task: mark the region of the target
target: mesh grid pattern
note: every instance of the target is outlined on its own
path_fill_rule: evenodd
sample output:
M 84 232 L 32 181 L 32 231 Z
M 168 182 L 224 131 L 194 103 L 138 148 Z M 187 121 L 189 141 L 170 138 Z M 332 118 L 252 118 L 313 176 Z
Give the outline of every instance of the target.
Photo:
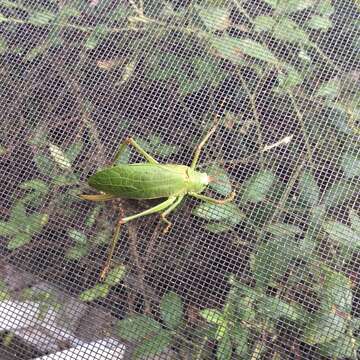
M 1 359 L 32 359 L 54 354 L 60 359 L 358 359 L 359 342 L 359 279 L 360 207 L 359 17 L 360 3 L 356 0 L 231 0 L 165 1 L 132 0 L 20 1 L 0 0 L 1 117 L 0 126 L 0 230 L 1 260 L 0 299 Z M 161 163 L 191 164 L 195 148 L 214 125 L 218 126 L 201 153 L 198 170 L 209 174 L 212 180 L 203 195 L 221 200 L 235 191 L 235 200 L 224 205 L 214 204 L 187 196 L 168 217 L 173 226 L 165 235 L 158 215 L 145 216 L 122 225 L 109 270 L 101 280 L 119 217 L 133 215 L 160 203 L 163 199 L 144 200 L 122 199 L 96 203 L 80 199 L 80 194 L 95 194 L 85 180 L 100 169 L 111 166 L 120 143 L 129 136 Z M 134 148 L 129 146 L 114 165 L 145 161 Z M 159 169 L 159 179 L 166 182 L 166 174 Z

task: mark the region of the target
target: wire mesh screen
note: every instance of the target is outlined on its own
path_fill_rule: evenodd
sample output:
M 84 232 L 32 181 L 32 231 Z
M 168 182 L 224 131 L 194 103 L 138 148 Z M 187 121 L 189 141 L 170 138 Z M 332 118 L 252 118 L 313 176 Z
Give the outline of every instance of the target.
M 359 342 L 360 156 L 359 17 L 360 3 L 356 0 L 206 0 L 126 0 L 20 1 L 0 0 L 1 117 L 0 128 L 0 230 L 1 270 L 0 289 L 1 359 L 358 359 Z

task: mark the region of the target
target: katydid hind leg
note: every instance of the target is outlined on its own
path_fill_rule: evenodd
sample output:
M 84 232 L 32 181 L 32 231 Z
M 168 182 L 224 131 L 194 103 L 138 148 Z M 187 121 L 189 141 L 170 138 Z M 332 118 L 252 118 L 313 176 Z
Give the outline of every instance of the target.
M 133 146 L 137 152 L 141 155 L 150 163 L 154 164 L 158 164 L 158 161 L 155 159 L 149 154 L 138 144 L 136 142 L 133 138 L 129 137 L 124 140 L 120 145 L 112 162 L 113 165 L 116 165 L 117 162 L 123 153 L 129 145 Z
M 133 138 L 128 138 L 124 141 L 129 145 L 132 145 L 138 153 L 144 157 L 149 163 L 154 164 L 158 164 L 160 163 L 149 154 L 138 144 L 136 142 Z
M 128 146 L 128 144 L 126 140 L 122 141 L 118 149 L 112 162 L 112 165 L 116 165 L 121 156 Z
M 123 211 L 124 210 L 120 209 L 120 215 L 115 228 L 110 247 L 108 253 L 106 261 L 104 265 L 100 274 L 100 279 L 103 280 L 107 275 L 110 269 L 111 263 L 115 250 L 117 244 L 120 236 L 120 232 L 122 224 L 121 220 L 123 217 Z
M 175 202 L 168 207 L 165 211 L 160 214 L 161 220 L 166 223 L 166 226 L 163 231 L 164 234 L 167 233 L 172 225 L 172 223 L 167 219 L 167 215 L 175 209 L 180 203 L 183 199 L 184 196 L 181 196 L 177 197 Z
M 110 269 L 112 259 L 115 251 L 116 245 L 119 239 L 121 227 L 124 224 L 130 221 L 138 218 L 165 210 L 162 214 L 166 213 L 165 215 L 171 211 L 179 204 L 183 197 L 169 197 L 168 199 L 161 203 L 140 213 L 132 215 L 127 217 L 123 217 L 123 211 L 121 211 L 120 217 L 115 228 L 110 247 L 106 262 L 101 272 L 100 277 L 102 281 L 107 275 Z M 162 216 L 162 220 L 166 222 L 169 228 L 171 224 L 167 219 Z M 169 212 L 166 210 L 171 208 Z

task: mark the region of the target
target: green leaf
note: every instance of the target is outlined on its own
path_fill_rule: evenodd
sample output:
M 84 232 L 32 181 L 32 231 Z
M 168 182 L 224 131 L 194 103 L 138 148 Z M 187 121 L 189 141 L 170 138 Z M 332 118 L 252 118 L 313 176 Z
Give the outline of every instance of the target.
M 52 13 L 48 11 L 39 11 L 39 12 L 32 13 L 28 20 L 30 24 L 37 26 L 43 26 L 48 24 L 55 19 L 55 15 Z
M 70 170 L 71 168 L 71 163 L 64 152 L 57 146 L 50 143 L 49 145 L 49 149 L 52 156 L 56 164 L 62 169 L 66 170 Z
M 322 272 L 320 275 L 320 288 L 319 286 L 320 297 L 322 301 L 321 304 L 321 310 L 331 312 L 331 313 L 335 312 L 339 316 L 343 317 L 347 317 L 350 313 L 352 309 L 352 285 L 350 279 L 345 275 L 339 272 L 333 270 L 325 266 L 322 266 Z M 347 313 L 345 314 L 338 314 L 337 311 L 334 311 L 334 305 L 341 312 Z
M 290 66 L 287 66 L 283 69 L 287 71 L 285 72 L 280 72 L 278 75 L 278 86 L 275 90 L 279 89 L 286 90 L 292 89 L 303 82 L 304 78 L 303 75 L 298 72 L 294 67 Z
M 11 299 L 11 295 L 5 282 L 6 281 L 0 280 L 0 302 L 3 301 L 9 300 Z
M 123 85 L 124 84 L 134 77 L 135 72 L 137 68 L 138 63 L 137 59 L 126 63 L 123 67 L 123 71 L 120 79 L 117 81 L 115 86 Z
M 2 55 L 6 53 L 8 48 L 6 40 L 2 37 L 0 37 L 0 55 Z M 6 153 L 6 149 L 0 145 L 0 156 Z
M 216 359 L 219 360 L 231 360 L 232 358 L 232 346 L 231 342 L 230 337 L 227 333 L 226 335 L 222 337 L 218 344 L 216 355 Z
M 259 43 L 253 40 L 249 39 L 238 39 L 239 43 L 238 44 L 239 48 L 238 50 L 242 53 L 246 55 L 262 61 L 267 62 L 271 64 L 278 64 L 278 62 L 276 58 L 272 53 L 266 46 Z
M 215 234 L 219 234 L 221 233 L 230 231 L 236 224 L 229 225 L 225 223 L 213 222 L 215 223 L 212 223 L 206 224 L 204 228 L 210 232 L 211 232 Z
M 32 179 L 34 180 L 30 180 L 22 182 L 19 186 L 21 189 L 28 190 L 34 190 L 34 191 L 39 193 L 43 193 L 47 192 L 49 188 L 47 184 L 43 181 L 38 179 Z
M 236 355 L 237 355 L 241 358 L 239 359 L 244 359 L 246 358 L 248 353 L 249 353 L 249 346 L 247 345 L 251 342 L 249 341 L 250 335 L 249 330 L 241 325 L 236 324 L 234 328 L 232 329 L 231 334 L 231 339 L 235 346 L 236 346 L 235 351 Z
M 10 238 L 7 245 L 7 249 L 12 250 L 16 249 L 30 242 L 33 235 L 41 230 L 43 226 L 47 224 L 48 220 L 48 215 L 40 213 L 35 213 L 28 216 L 25 209 L 23 202 L 18 202 L 14 207 L 11 212 L 10 219 L 7 224 L 4 228 L 3 234 L 7 233 L 6 237 Z
M 164 143 L 161 137 L 154 135 L 156 136 L 151 136 L 147 141 L 139 138 L 135 138 L 136 142 L 146 151 L 153 154 L 153 155 L 162 156 L 169 156 L 177 152 L 178 151 L 178 147 L 177 146 Z
M 272 7 L 279 14 L 287 14 L 307 9 L 313 6 L 316 2 L 316 0 L 300 0 L 302 1 L 296 0 L 263 0 Z
M 112 236 L 111 231 L 109 228 L 104 229 L 104 230 L 97 233 L 94 239 L 94 244 L 99 245 L 105 245 L 109 244 L 109 242 Z
M 186 77 L 182 75 L 177 77 L 179 88 L 181 95 L 187 95 L 198 91 L 206 87 L 215 87 L 219 86 L 222 81 L 226 78 L 227 74 L 219 67 L 218 63 L 207 57 L 203 58 L 197 57 L 187 62 L 188 73 L 187 71 Z M 185 69 L 181 70 L 180 74 L 184 73 Z
M 27 219 L 27 216 L 24 204 L 20 202 L 17 202 L 11 211 L 11 222 L 19 226 L 25 223 Z
M 99 214 L 102 208 L 103 208 L 102 205 L 98 205 L 94 207 L 91 210 L 90 214 L 86 217 L 85 221 L 85 225 L 88 227 L 90 227 L 94 225 L 97 220 Z
M 320 190 L 315 179 L 313 175 L 310 171 L 306 170 L 302 175 L 299 180 L 298 186 L 299 192 L 299 198 L 300 202 L 306 206 L 312 207 L 317 205 L 319 201 L 320 195 Z
M 269 32 L 273 36 L 279 40 L 284 41 L 295 44 L 301 43 L 303 45 L 310 43 L 309 35 L 303 30 L 300 27 L 296 22 L 288 18 L 283 18 L 276 20 L 272 17 L 268 16 L 259 16 L 254 19 L 255 31 L 260 32 Z
M 90 247 L 86 244 L 75 244 L 73 247 L 66 251 L 66 253 L 65 257 L 70 260 L 79 260 L 87 255 L 89 251 Z
M 333 102 L 328 105 L 326 113 L 325 113 L 330 124 L 332 124 L 339 133 L 343 133 L 351 136 L 355 132 L 353 127 L 354 123 L 358 122 L 360 118 L 360 111 L 357 115 L 357 111 L 353 112 L 353 116 L 354 116 L 353 120 L 350 120 L 347 110 L 338 103 Z
M 223 313 L 216 309 L 204 309 L 200 311 L 200 314 L 204 319 L 210 323 L 218 325 L 222 325 L 225 321 L 223 314 Z
M 311 42 L 310 41 L 308 34 L 297 25 L 297 23 L 290 19 L 285 17 L 276 22 L 276 24 L 271 33 L 279 40 L 288 42 L 292 44 L 301 44 L 305 45 Z
M 332 79 L 320 85 L 315 94 L 316 97 L 324 97 L 330 100 L 334 99 L 340 94 L 341 86 L 340 80 L 336 79 Z
M 242 201 L 247 201 L 255 203 L 262 202 L 273 187 L 276 180 L 276 176 L 272 172 L 267 170 L 260 171 L 245 182 L 243 186 L 244 190 L 242 198 Z
M 322 203 L 328 208 L 338 206 L 350 200 L 352 196 L 358 192 L 360 187 L 360 182 L 348 182 L 345 180 L 340 180 L 337 182 L 333 183 L 331 187 L 327 190 L 323 198 Z
M 80 141 L 74 143 L 65 151 L 65 155 L 71 164 L 75 161 L 76 158 L 80 153 L 83 148 L 83 146 L 82 142 L 78 142 Z
M 360 247 L 360 234 L 358 234 L 349 227 L 341 223 L 334 221 L 328 221 L 324 226 L 325 231 L 329 234 L 330 239 L 339 243 L 344 246 L 348 247 L 354 250 Z
M 230 12 L 229 8 L 213 7 L 203 7 L 195 4 L 195 9 L 198 10 L 198 13 L 206 28 L 210 31 L 224 31 L 229 27 L 230 23 Z
M 303 49 L 301 49 L 298 53 L 299 60 L 300 58 L 303 62 L 308 63 L 311 61 L 311 58 L 307 52 Z
M 270 16 L 260 15 L 262 16 L 258 16 L 254 19 L 255 31 L 259 32 L 264 31 L 272 31 L 274 28 L 276 24 L 276 19 Z
M 174 78 L 174 74 L 181 74 L 181 69 L 186 68 L 186 62 L 181 58 L 172 54 L 165 54 L 161 53 L 159 54 L 155 54 L 151 56 L 147 59 L 148 64 L 147 75 L 150 79 L 155 80 L 166 80 Z
M 255 41 L 250 39 L 246 39 L 234 38 L 226 35 L 219 37 L 214 35 L 209 39 L 212 45 L 217 52 L 219 56 L 229 60 L 236 64 L 244 64 L 243 55 L 247 55 L 256 59 L 262 61 L 272 64 L 278 64 L 277 59 L 267 47 Z
M 203 170 L 211 177 L 215 180 L 210 182 L 209 187 L 221 195 L 226 196 L 230 194 L 232 188 L 229 177 L 226 171 L 220 167 L 216 165 L 212 165 L 207 167 Z
M 200 315 L 208 321 L 208 322 L 217 326 L 216 328 L 215 339 L 219 341 L 227 334 L 228 324 L 227 325 L 226 315 L 218 310 L 214 309 L 204 309 L 200 311 Z
M 334 340 L 320 345 L 319 348 L 320 354 L 329 358 L 334 359 L 343 359 L 345 358 L 350 359 L 354 359 L 354 360 L 358 359 L 357 353 L 358 349 L 358 345 L 355 337 L 354 337 L 349 334 L 341 334 L 338 338 Z
M 331 20 L 328 17 L 324 16 L 314 15 L 306 22 L 306 26 L 314 30 L 318 30 L 325 31 L 329 30 L 332 26 L 333 25 Z
M 70 259 L 71 260 L 78 260 L 87 255 L 90 248 L 86 235 L 82 232 L 75 229 L 70 229 L 68 233 L 69 237 L 75 241 L 75 246 L 74 246 L 66 252 L 66 258 Z
M 81 13 L 78 9 L 70 5 L 65 5 L 61 7 L 61 10 L 59 14 L 60 16 L 60 18 L 64 19 L 72 17 L 77 17 L 82 14 Z
M 275 224 L 271 224 L 266 227 L 266 231 L 270 233 L 273 237 L 285 239 L 294 238 L 294 236 L 302 233 L 302 230 L 297 226 L 292 224 L 280 223 L 273 223 Z
M 356 176 L 360 176 L 360 156 L 354 152 L 347 152 L 343 154 L 341 161 L 341 165 L 344 172 L 346 179 L 350 179 Z
M 110 286 L 114 286 L 121 282 L 123 280 L 126 273 L 126 266 L 124 265 L 119 265 L 117 266 L 111 270 L 104 281 L 104 283 L 108 284 Z
M 87 244 L 88 241 L 86 235 L 82 232 L 78 230 L 74 229 L 70 229 L 68 232 L 69 237 L 77 243 L 83 244 Z
M 165 323 L 170 329 L 174 330 L 179 327 L 183 319 L 184 314 L 183 313 L 183 304 L 181 298 L 174 292 L 169 292 L 163 296 L 160 304 L 161 316 Z
M 38 231 L 39 233 L 42 228 L 42 227 L 48 223 L 48 218 L 49 218 L 48 214 L 39 213 L 35 213 L 27 217 L 26 225 L 24 229 L 29 232 L 33 234 L 37 233 Z
M 308 313 L 302 309 L 299 305 L 286 302 L 278 298 L 274 298 L 269 296 L 265 296 L 260 299 L 258 306 L 259 315 L 266 317 L 273 320 L 285 319 L 296 322 L 302 325 L 306 320 Z
M 321 15 L 325 16 L 329 16 L 333 14 L 335 10 L 333 5 L 332 4 L 332 0 L 320 0 L 316 6 L 316 12 Z
M 212 47 L 214 49 L 215 55 L 228 60 L 235 64 L 243 64 L 245 63 L 241 54 L 239 39 L 226 35 L 220 36 L 222 37 L 216 36 L 212 36 L 209 40 Z
M 96 48 L 98 45 L 102 40 L 109 32 L 109 30 L 106 25 L 102 24 L 98 24 L 94 29 L 88 37 L 84 45 L 85 49 L 91 50 Z
M 6 248 L 9 250 L 14 250 L 19 248 L 31 242 L 32 234 L 22 232 L 18 232 L 12 239 L 11 238 L 7 244 Z
M 67 174 L 57 175 L 59 176 L 54 176 L 52 180 L 54 185 L 63 186 L 75 185 L 79 183 L 79 179 L 78 176 L 73 173 L 65 173 Z
M 26 10 L 26 7 L 21 4 L 20 3 L 20 2 L 5 0 L 1 0 L 0 5 L 4 7 L 11 8 L 9 9 L 14 9 L 18 8 L 19 9 Z
M 251 264 L 252 271 L 256 280 L 256 287 L 264 290 L 267 286 L 271 285 L 279 278 L 283 276 L 293 258 L 295 246 L 295 243 L 287 238 L 281 238 L 277 239 L 270 239 L 268 242 L 260 244 Z
M 203 58 L 199 57 L 194 57 L 191 59 L 184 59 L 171 54 L 159 53 L 160 54 L 151 56 L 147 61 L 148 62 L 147 75 L 150 79 L 157 80 L 175 80 L 179 86 L 179 90 L 183 96 L 199 90 L 204 87 L 214 87 L 219 85 L 222 80 L 226 77 L 226 73 L 220 69 L 217 63 L 212 58 L 208 57 Z
M 1 13 L 0 14 L 0 23 L 5 22 L 9 21 L 8 20 L 8 18 Z
M 34 156 L 34 160 L 39 170 L 42 174 L 46 176 L 50 176 L 54 173 L 55 169 L 55 166 L 53 162 L 49 157 L 40 154 Z
M 79 296 L 80 301 L 89 302 L 97 299 L 104 298 L 108 295 L 110 288 L 111 287 L 107 284 L 98 284 L 93 287 L 93 288 L 85 290 Z
M 178 151 L 178 147 L 176 145 L 172 145 L 164 143 L 161 137 L 154 135 L 153 136 L 149 138 L 147 147 L 149 152 L 150 152 L 155 155 L 167 157 L 174 154 Z
M 311 324 L 306 327 L 304 334 L 304 341 L 310 345 L 321 344 L 327 343 L 331 341 L 335 340 L 345 333 L 347 326 L 347 322 L 344 318 L 333 313 L 323 313 L 319 312 L 319 314 L 314 315 Z
M 40 44 L 29 50 L 26 54 L 24 58 L 25 61 L 29 61 L 29 62 L 35 59 L 39 56 L 45 54 L 52 45 L 56 45 L 55 44 L 56 41 L 54 37 L 51 44 L 49 41 L 45 41 L 45 42 Z
M 350 280 L 344 275 L 325 266 L 321 266 L 321 274 L 319 274 L 318 297 L 321 301 L 319 308 L 316 313 L 311 315 L 312 320 L 306 328 L 304 332 L 304 341 L 311 345 L 320 344 L 324 344 L 337 339 L 346 333 L 351 318 L 352 300 L 352 292 Z
M 0 221 L 0 236 L 8 237 L 14 235 L 17 231 L 17 226 L 12 225 L 11 222 Z
M 351 228 L 358 234 L 356 235 L 360 235 L 360 216 L 354 211 L 356 210 L 350 210 L 349 215 L 351 223 Z
M 143 359 L 144 355 L 145 357 L 151 356 L 159 354 L 165 350 L 165 349 L 171 345 L 172 341 L 172 334 L 168 331 L 164 330 L 160 330 L 158 334 L 149 339 L 144 340 L 140 345 L 136 347 L 132 357 L 135 359 Z
M 145 315 L 134 315 L 125 319 L 118 321 L 116 325 L 117 335 L 122 339 L 132 342 L 136 341 L 137 342 L 141 341 L 144 338 L 149 338 L 150 335 L 159 333 L 162 329 L 161 325 L 153 319 Z
M 221 205 L 217 204 L 214 204 L 206 202 L 202 202 L 197 206 L 193 209 L 192 213 L 196 216 L 203 219 L 211 221 L 216 221 L 223 222 L 227 224 L 235 225 L 245 218 L 245 214 L 233 203 L 229 203 Z

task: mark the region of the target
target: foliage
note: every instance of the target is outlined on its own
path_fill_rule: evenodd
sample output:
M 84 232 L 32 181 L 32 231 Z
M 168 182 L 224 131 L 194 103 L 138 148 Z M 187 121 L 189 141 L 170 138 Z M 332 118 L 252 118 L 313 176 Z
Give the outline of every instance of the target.
M 126 267 L 123 265 L 117 265 L 109 272 L 105 278 L 102 283 L 98 283 L 93 287 L 82 292 L 79 296 L 80 301 L 88 302 L 107 297 L 112 287 L 118 285 L 123 279 L 126 273 Z
M 173 343 L 176 338 L 177 333 L 181 328 L 184 318 L 182 299 L 175 292 L 169 292 L 163 296 L 160 304 L 161 318 L 164 323 L 163 325 L 149 316 L 145 315 L 136 315 L 130 316 L 117 322 L 117 335 L 121 338 L 125 340 L 137 343 L 133 355 L 132 359 L 139 359 L 144 356 L 160 354 Z
M 359 285 L 351 276 L 357 270 L 353 264 L 359 253 L 359 222 L 358 196 L 360 188 L 359 100 L 357 60 L 360 24 L 349 16 L 359 9 L 355 2 L 337 2 L 330 0 L 265 0 L 258 2 L 226 1 L 189 1 L 179 5 L 172 1 L 114 1 L 33 2 L 0 0 L 0 55 L 3 60 L 2 101 L 10 101 L 13 110 L 5 114 L 0 126 L 0 161 L 4 164 L 14 162 L 17 170 L 22 157 L 15 155 L 13 139 L 22 138 L 20 147 L 32 161 L 22 175 L 23 182 L 14 184 L 11 171 L 4 173 L 4 182 L 15 195 L 4 200 L 0 232 L 5 251 L 14 254 L 25 246 L 50 246 L 43 239 L 52 239 L 51 247 L 60 251 L 68 265 L 77 266 L 107 246 L 116 220 L 108 205 L 87 206 L 83 223 L 72 224 L 85 207 L 76 197 L 87 175 L 106 163 L 114 153 L 115 143 L 126 134 L 134 136 L 143 148 L 163 160 L 188 160 L 184 155 L 195 141 L 183 134 L 203 133 L 215 116 L 224 120 L 204 155 L 203 168 L 214 180 L 206 191 L 222 198 L 235 189 L 237 196 L 233 203 L 222 205 L 196 203 L 190 212 L 181 212 L 184 228 L 202 224 L 196 231 L 208 241 L 210 248 L 225 238 L 234 251 L 224 254 L 229 264 L 236 263 L 240 256 L 249 274 L 246 284 L 232 276 L 223 306 L 197 309 L 206 326 L 188 326 L 185 301 L 172 291 L 161 298 L 158 317 L 147 314 L 126 317 L 118 323 L 118 336 L 136 343 L 135 357 L 159 353 L 170 347 L 178 351 L 191 346 L 196 354 L 212 350 L 219 359 L 265 357 L 280 358 L 285 355 L 276 349 L 278 340 L 294 347 L 300 341 L 316 353 L 312 357 L 356 358 L 358 322 L 352 311 L 351 304 Z M 140 254 L 150 242 L 151 259 L 157 255 L 150 241 L 133 245 L 125 234 L 119 262 L 103 281 L 80 293 L 80 300 L 88 302 L 106 298 L 113 287 L 124 284 L 124 292 L 128 292 L 127 275 L 137 277 L 135 283 L 145 285 L 151 262 L 142 267 Z M 199 264 L 197 240 L 184 237 L 182 248 L 176 248 L 177 255 Z M 185 279 L 189 276 L 178 261 L 173 267 L 174 274 Z M 207 290 L 219 297 L 225 286 Z M 217 258 L 220 272 L 234 272 L 233 266 L 225 269 Z M 130 152 L 124 152 L 119 162 L 130 162 Z M 163 257 L 161 265 L 168 269 L 169 259 Z M 312 312 L 305 308 L 303 302 L 314 304 Z M 285 337 L 280 328 L 291 330 Z M 109 131 L 109 122 L 117 125 Z M 2 289 L 4 300 L 9 295 Z M 341 27 L 341 36 L 334 36 Z

